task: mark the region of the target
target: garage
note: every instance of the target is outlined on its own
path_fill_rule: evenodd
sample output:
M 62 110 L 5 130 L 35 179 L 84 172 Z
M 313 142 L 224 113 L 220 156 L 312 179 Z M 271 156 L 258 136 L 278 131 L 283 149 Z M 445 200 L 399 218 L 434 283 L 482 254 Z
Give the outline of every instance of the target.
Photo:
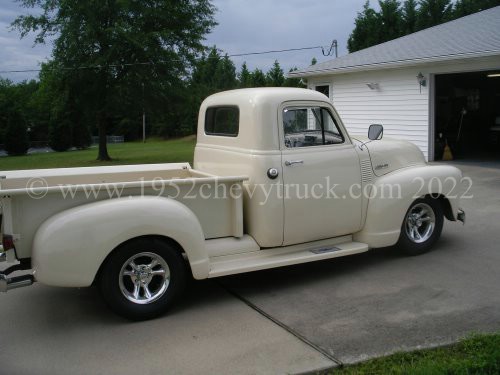
M 500 160 L 500 70 L 487 71 L 453 74 L 437 74 L 435 78 L 435 160 L 449 159 Z M 446 144 L 450 147 L 445 152 Z
M 343 56 L 310 66 L 302 70 L 290 72 L 288 76 L 305 80 L 308 88 L 322 92 L 331 99 L 350 134 L 355 135 L 366 135 L 370 124 L 383 124 L 385 136 L 409 141 L 419 147 L 427 160 L 459 160 L 500 160 L 500 5 L 481 12 L 476 13 Z

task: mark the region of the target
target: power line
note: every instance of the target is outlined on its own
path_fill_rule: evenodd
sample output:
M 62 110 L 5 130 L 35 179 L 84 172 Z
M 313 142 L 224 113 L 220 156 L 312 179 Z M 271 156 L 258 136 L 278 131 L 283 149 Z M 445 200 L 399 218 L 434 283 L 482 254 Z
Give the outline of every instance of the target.
M 315 46 L 295 48 L 276 50 L 271 50 L 256 52 L 251 52 L 226 55 L 229 57 L 239 57 L 277 53 L 293 52 L 300 51 L 317 49 L 321 49 L 324 56 L 331 56 L 333 48 L 335 44 L 335 54 L 337 54 L 336 43 L 335 39 L 327 52 L 324 46 Z M 167 62 L 156 62 L 151 61 L 147 62 L 125 63 L 118 64 L 96 65 L 69 67 L 60 67 L 47 70 L 81 70 L 94 69 L 111 68 L 135 66 L 146 66 L 166 64 Z M 27 68 L 29 69 L 7 70 L 0 71 L 0 74 L 13 73 L 19 73 L 40 72 L 42 68 Z M 168 62 L 181 62 L 183 60 L 175 60 L 175 59 Z M 208 56 L 205 58 L 217 58 Z
M 308 50 L 324 48 L 323 46 L 314 46 L 312 47 L 307 47 L 295 48 L 279 50 L 274 50 L 259 52 L 255 52 L 236 54 L 228 55 L 228 57 L 238 57 L 254 55 L 258 55 L 274 53 L 279 53 L 297 51 Z

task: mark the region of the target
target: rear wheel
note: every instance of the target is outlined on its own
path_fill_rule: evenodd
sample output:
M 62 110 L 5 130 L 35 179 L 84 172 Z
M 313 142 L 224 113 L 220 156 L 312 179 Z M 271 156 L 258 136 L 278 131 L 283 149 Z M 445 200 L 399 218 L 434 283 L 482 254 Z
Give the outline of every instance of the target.
M 409 255 L 418 255 L 427 252 L 439 238 L 441 234 L 443 225 L 443 212 L 441 204 L 437 199 L 428 197 L 415 200 L 408 210 L 402 224 L 399 240 L 397 246 L 403 249 L 403 251 Z
M 166 242 L 155 238 L 139 238 L 130 241 L 121 246 L 112 253 L 103 266 L 100 276 L 100 285 L 103 296 L 110 308 L 118 314 L 133 320 L 143 320 L 153 318 L 163 313 L 169 308 L 184 289 L 187 276 L 185 263 L 178 249 Z

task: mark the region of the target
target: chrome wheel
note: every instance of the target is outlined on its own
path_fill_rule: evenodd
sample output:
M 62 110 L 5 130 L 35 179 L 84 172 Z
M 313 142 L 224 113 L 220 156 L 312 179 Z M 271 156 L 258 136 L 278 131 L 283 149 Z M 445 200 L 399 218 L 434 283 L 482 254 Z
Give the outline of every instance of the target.
M 119 282 L 120 290 L 124 297 L 130 301 L 137 304 L 148 304 L 154 302 L 164 295 L 170 284 L 170 270 L 165 260 L 160 256 L 151 252 L 141 252 L 129 258 L 123 265 L 119 274 Z
M 428 240 L 432 235 L 434 231 L 436 223 L 436 217 L 433 208 L 425 203 L 418 203 L 409 210 L 405 219 L 405 229 L 408 239 L 415 243 L 422 243 Z

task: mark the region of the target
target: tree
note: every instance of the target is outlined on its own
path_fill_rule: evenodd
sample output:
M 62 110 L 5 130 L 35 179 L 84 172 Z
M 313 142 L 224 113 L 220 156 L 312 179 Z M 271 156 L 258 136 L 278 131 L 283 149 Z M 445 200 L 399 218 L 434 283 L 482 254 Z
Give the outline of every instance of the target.
M 311 61 L 311 64 L 309 65 L 313 66 L 317 64 L 317 60 L 314 56 Z
M 39 83 L 33 80 L 29 81 L 24 81 L 14 84 L 8 80 L 4 80 L 0 78 L 0 143 L 4 144 L 5 149 L 9 155 L 22 155 L 26 153 L 30 146 L 29 137 L 30 130 L 36 129 L 37 115 L 36 109 L 32 102 L 32 98 L 39 88 Z
M 150 106 L 151 110 L 161 102 L 163 106 L 176 100 L 176 88 L 182 86 L 196 57 L 204 48 L 201 43 L 204 37 L 216 24 L 213 18 L 215 9 L 209 0 L 160 1 L 108 0 L 19 0 L 25 8 L 41 8 L 41 15 L 21 15 L 11 24 L 20 31 L 22 37 L 32 31 L 37 32 L 35 43 L 42 43 L 50 36 L 56 36 L 52 53 L 54 64 L 60 75 L 74 82 L 74 74 L 78 71 L 80 91 L 74 94 L 79 96 L 78 104 L 83 111 L 93 117 L 98 127 L 99 139 L 98 160 L 109 160 L 106 142 L 107 130 L 115 120 L 114 112 L 134 102 L 135 107 Z M 147 97 L 137 98 L 144 82 Z
M 434 26 L 450 21 L 452 18 L 452 5 L 451 0 L 420 0 L 419 5 L 418 15 L 417 22 L 417 30 L 421 30 L 430 27 Z
M 379 18 L 377 12 L 371 8 L 368 0 L 367 0 L 363 7 L 363 11 L 358 13 L 357 17 L 355 20 L 355 27 L 348 39 L 348 51 L 351 53 L 374 45 L 379 43 L 380 27 Z
M 453 8 L 453 18 L 458 18 L 490 8 L 496 6 L 500 5 L 500 0 L 457 0 Z
M 400 7 L 401 3 L 397 0 L 379 0 L 380 9 L 380 13 L 378 15 L 380 26 L 379 43 L 395 39 L 403 35 L 402 30 L 402 13 Z
M 242 65 L 241 70 L 238 76 L 239 83 L 239 87 L 242 88 L 246 88 L 251 87 L 251 79 L 252 81 L 251 73 L 248 68 L 246 63 L 245 61 Z
M 204 55 L 195 63 L 193 72 L 188 85 L 188 94 L 183 105 L 184 109 L 189 108 L 184 113 L 183 120 L 181 120 L 183 130 L 190 133 L 194 132 L 197 120 L 197 115 L 201 102 L 208 96 L 214 93 L 222 91 L 236 88 L 240 85 L 236 75 L 236 69 L 234 64 L 227 54 L 221 58 L 221 51 L 214 45 L 209 51 L 208 55 Z
M 267 85 L 273 87 L 281 87 L 285 80 L 283 71 L 277 59 L 275 61 L 272 67 L 268 72 L 266 76 Z
M 214 76 L 213 78 L 215 91 L 221 91 L 233 89 L 237 87 L 236 69 L 233 62 L 230 59 L 227 54 L 223 58 L 218 61 Z
M 403 3 L 402 12 L 402 23 L 401 28 L 403 36 L 404 35 L 410 34 L 416 31 L 417 15 L 417 5 L 416 0 L 407 0 Z
M 192 75 L 191 80 L 195 84 L 204 86 L 210 92 L 214 92 L 216 89 L 216 84 L 214 78 L 220 62 L 221 58 L 220 53 L 216 46 L 213 46 L 209 51 L 207 56 L 204 55 L 196 62 L 194 71 Z
M 305 86 L 300 78 L 295 78 L 287 77 L 283 85 L 285 87 L 294 87 L 303 88 L 307 87 Z M 289 72 L 297 71 L 299 69 L 296 67 L 289 69 Z
M 27 128 L 26 123 L 23 118 L 21 114 L 18 110 L 14 109 L 7 112 L 7 120 L 4 137 L 5 141 L 5 149 L 9 155 L 25 155 L 29 147 L 29 140 Z
M 54 66 L 54 62 L 42 63 L 42 69 L 39 76 L 40 80 L 40 86 L 33 99 L 38 111 L 47 114 L 43 120 L 47 125 L 48 142 L 52 149 L 56 151 L 65 151 L 71 147 L 82 148 L 87 148 L 90 144 L 90 138 L 89 124 L 93 122 L 93 118 L 83 111 L 82 101 L 90 101 L 90 99 L 85 97 L 81 91 L 80 86 L 84 80 L 86 72 L 78 70 L 70 74 L 61 74 Z
M 459 0 L 453 5 L 451 0 L 409 0 L 405 0 L 402 6 L 400 0 L 379 0 L 380 13 L 370 7 L 369 0 L 364 4 L 362 12 L 359 12 L 355 21 L 355 26 L 348 40 L 348 49 L 350 53 L 390 40 L 430 27 L 470 14 L 499 5 L 500 0 Z
M 267 84 L 266 77 L 262 70 L 261 70 L 257 68 L 252 72 L 252 87 L 265 87 Z

